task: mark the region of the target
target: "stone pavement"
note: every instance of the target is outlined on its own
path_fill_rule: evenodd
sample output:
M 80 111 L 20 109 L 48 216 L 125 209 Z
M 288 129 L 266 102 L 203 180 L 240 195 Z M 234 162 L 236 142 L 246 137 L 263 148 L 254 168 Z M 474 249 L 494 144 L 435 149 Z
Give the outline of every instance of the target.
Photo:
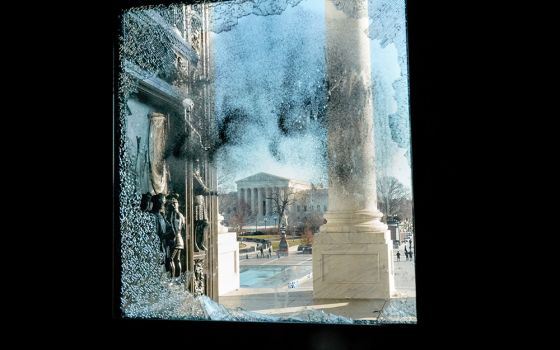
M 305 276 L 299 279 L 296 289 L 285 286 L 274 288 L 242 288 L 228 293 L 219 297 L 219 302 L 226 307 L 234 309 L 239 307 L 245 310 L 276 316 L 289 316 L 302 311 L 311 310 L 321 310 L 325 312 L 358 320 L 376 320 L 380 317 L 397 322 L 401 320 L 408 322 L 416 322 L 416 301 L 414 263 L 404 258 L 404 246 L 400 245 L 401 260 L 397 262 L 395 249 L 393 253 L 396 292 L 390 300 L 380 299 L 364 299 L 360 300 L 338 299 L 313 299 L 313 284 L 311 276 Z M 290 247 L 290 256 L 278 259 L 274 254 L 272 258 L 259 258 L 251 257 L 246 260 L 244 255 L 240 261 L 240 266 L 283 265 L 312 265 L 312 255 L 297 253 L 297 247 Z

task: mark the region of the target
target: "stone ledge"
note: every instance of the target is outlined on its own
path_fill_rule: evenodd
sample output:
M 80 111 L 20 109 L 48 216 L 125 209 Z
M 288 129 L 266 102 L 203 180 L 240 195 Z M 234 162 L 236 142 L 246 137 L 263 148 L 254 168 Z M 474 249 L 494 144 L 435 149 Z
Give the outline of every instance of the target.
M 390 237 L 390 233 L 389 229 L 384 232 L 347 232 L 341 230 L 337 231 L 322 231 L 314 237 L 315 244 L 387 244 L 391 243 Z

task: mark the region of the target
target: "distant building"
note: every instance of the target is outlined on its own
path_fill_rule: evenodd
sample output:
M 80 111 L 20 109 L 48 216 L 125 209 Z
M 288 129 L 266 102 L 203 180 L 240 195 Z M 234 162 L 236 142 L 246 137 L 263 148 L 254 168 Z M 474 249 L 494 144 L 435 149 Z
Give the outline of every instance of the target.
M 318 227 L 323 221 L 323 214 L 327 210 L 328 198 L 328 193 L 327 189 L 302 181 L 261 172 L 243 179 L 236 181 L 238 191 L 220 196 L 220 212 L 224 216 L 226 224 L 231 227 L 235 227 L 241 222 L 245 225 L 257 225 L 261 226 L 266 224 L 272 227 L 277 225 L 279 219 L 274 198 L 278 197 L 282 198 L 288 194 L 293 203 L 286 208 L 285 213 L 288 218 L 288 232 L 302 230 L 305 225 Z

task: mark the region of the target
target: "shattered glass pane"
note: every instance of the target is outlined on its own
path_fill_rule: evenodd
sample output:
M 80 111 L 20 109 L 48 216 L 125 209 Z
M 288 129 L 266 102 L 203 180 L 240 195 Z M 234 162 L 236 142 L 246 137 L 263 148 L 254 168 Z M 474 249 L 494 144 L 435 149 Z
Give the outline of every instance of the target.
M 118 92 L 119 114 L 116 128 L 121 136 L 118 148 L 121 275 L 120 305 L 124 318 L 351 324 L 416 323 L 415 262 L 414 228 L 412 213 L 411 163 L 405 0 L 234 0 L 207 4 L 138 7 L 122 12 L 119 43 L 120 65 Z M 150 189 L 147 115 L 179 100 L 185 109 L 176 106 L 167 116 L 182 119 L 192 129 L 186 134 L 200 138 L 200 148 L 208 150 L 209 160 L 217 170 L 217 189 L 220 194 L 219 210 L 231 232 L 280 230 L 283 214 L 267 215 L 272 194 L 244 194 L 257 205 L 246 210 L 258 211 L 257 216 L 235 222 L 235 214 L 240 212 L 237 181 L 261 173 L 308 182 L 317 194 L 329 187 L 329 124 L 328 111 L 333 109 L 335 91 L 341 87 L 352 89 L 357 83 L 351 79 L 342 82 L 329 79 L 327 45 L 329 34 L 324 9 L 329 2 L 346 16 L 358 19 L 367 17 L 368 24 L 360 34 L 369 39 L 371 85 L 366 87 L 373 109 L 372 115 L 377 203 L 387 225 L 392 218 L 400 225 L 389 250 L 395 289 L 390 298 L 365 301 L 339 298 L 325 299 L 314 298 L 313 237 L 324 223 L 323 214 L 328 211 L 326 199 L 316 199 L 288 210 L 286 230 L 290 245 L 289 256 L 275 255 L 280 248 L 273 243 L 270 256 L 257 250 L 264 241 L 245 241 L 246 248 L 256 247 L 250 254 L 237 251 L 235 257 L 240 263 L 235 276 L 246 279 L 234 290 L 220 292 L 219 303 L 206 295 L 196 296 L 192 293 L 196 271 L 183 270 L 178 277 L 170 278 L 166 266 L 156 216 L 141 209 L 143 194 Z M 196 153 L 182 145 L 166 151 L 192 161 Z M 338 167 L 337 172 L 350 178 L 357 169 Z M 267 267 L 298 265 L 300 269 L 263 269 Z M 188 97 L 194 112 L 187 112 L 184 102 Z M 348 135 L 347 149 L 357 141 Z M 349 119 L 344 135 L 354 127 Z M 203 120 L 208 114 L 214 117 L 209 124 Z M 170 122 L 167 131 L 173 135 Z

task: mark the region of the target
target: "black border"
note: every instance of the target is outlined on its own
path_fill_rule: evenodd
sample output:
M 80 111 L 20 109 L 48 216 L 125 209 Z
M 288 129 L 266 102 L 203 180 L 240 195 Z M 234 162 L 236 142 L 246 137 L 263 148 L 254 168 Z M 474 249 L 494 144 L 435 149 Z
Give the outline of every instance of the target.
M 253 340 L 258 338 L 275 339 L 270 342 L 289 345 L 293 336 L 302 347 L 316 348 L 317 344 L 324 342 L 334 345 L 339 341 L 346 348 L 370 348 L 381 340 L 394 340 L 393 346 L 399 346 L 404 334 L 414 339 L 419 332 L 434 331 L 438 328 L 451 325 L 462 316 L 439 281 L 443 275 L 453 275 L 453 270 L 448 264 L 442 263 L 441 239 L 446 236 L 448 227 L 455 224 L 451 219 L 453 203 L 442 205 L 441 200 L 449 197 L 449 187 L 456 181 L 460 181 L 451 161 L 454 143 L 451 131 L 457 132 L 459 128 L 458 122 L 448 119 L 449 108 L 452 104 L 450 86 L 454 86 L 448 72 L 455 67 L 449 62 L 450 56 L 449 47 L 442 44 L 454 40 L 446 29 L 452 28 L 453 12 L 444 4 L 408 1 L 406 7 L 408 42 L 411 132 L 413 167 L 414 216 L 417 233 L 416 277 L 417 291 L 418 325 L 362 326 L 358 325 L 272 324 L 205 321 L 169 321 L 120 319 L 120 268 L 120 235 L 118 221 L 118 173 L 117 154 L 120 137 L 117 126 L 114 126 L 113 169 L 114 182 L 113 195 L 113 224 L 114 234 L 112 244 L 113 263 L 112 267 L 113 281 L 112 323 L 118 334 L 123 335 L 128 331 L 159 329 L 170 335 L 175 331 L 182 331 L 186 334 L 208 333 L 228 337 L 233 341 Z M 155 1 L 121 0 L 113 4 L 112 14 L 113 70 L 113 87 L 118 74 L 118 41 L 119 13 L 131 7 L 156 4 L 170 4 L 178 1 Z M 118 104 L 114 103 L 114 123 L 118 115 Z M 454 288 L 461 287 L 451 279 L 446 281 Z M 248 341 L 249 346 L 256 346 L 254 341 Z M 460 289 L 452 292 L 461 295 Z M 449 250 L 444 254 L 453 254 Z

